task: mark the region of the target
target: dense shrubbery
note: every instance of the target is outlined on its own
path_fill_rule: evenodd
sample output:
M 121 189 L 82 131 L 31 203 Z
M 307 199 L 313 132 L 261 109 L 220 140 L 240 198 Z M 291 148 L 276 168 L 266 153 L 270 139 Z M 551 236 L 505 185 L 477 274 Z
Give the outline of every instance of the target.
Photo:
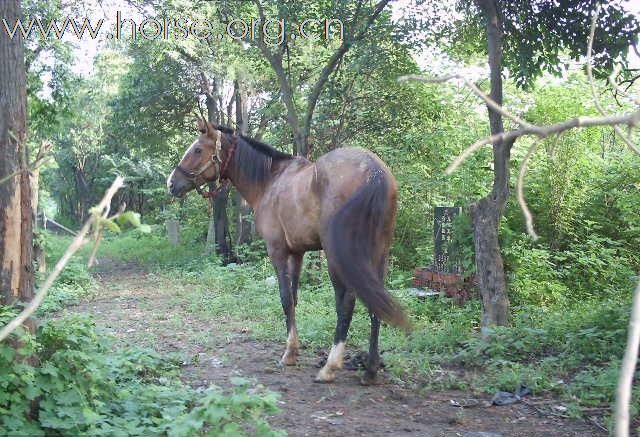
M 193 389 L 183 384 L 179 378 L 182 357 L 175 355 L 161 355 L 151 350 L 130 347 L 121 349 L 113 348 L 113 338 L 98 331 L 90 316 L 74 316 L 50 320 L 41 325 L 33 336 L 21 328 L 6 342 L 0 343 L 0 435 L 155 435 L 190 436 L 202 433 L 209 435 L 277 435 L 262 418 L 277 411 L 275 394 L 258 388 L 250 388 L 250 382 L 239 378 L 232 379 L 233 389 L 226 391 L 214 386 L 204 389 Z M 39 309 L 39 315 L 47 315 L 92 292 L 95 286 L 83 260 L 74 259 L 64 270 Z M 131 252 L 143 242 L 147 256 L 141 262 L 154 262 L 152 257 L 168 253 L 164 250 L 154 250 L 154 241 L 164 249 L 167 242 L 149 235 L 141 242 L 141 233 L 130 231 L 125 241 Z M 48 249 L 48 261 L 51 266 L 66 248 L 70 238 L 44 234 Z M 0 306 L 0 325 L 4 325 L 16 312 L 11 308 Z M 166 263 L 171 256 L 177 261 L 175 252 L 154 261 Z
M 214 435 L 238 435 L 249 430 L 258 435 L 275 435 L 261 416 L 277 411 L 275 394 L 249 388 L 248 381 L 239 379 L 231 381 L 236 387 L 230 392 L 223 392 L 220 388 L 193 389 L 181 383 L 178 377 L 181 360 L 179 356 L 162 356 L 152 351 L 133 348 L 113 350 L 110 338 L 97 332 L 90 317 L 75 317 L 50 321 L 39 328 L 35 338 L 20 330 L 14 338 L 21 346 L 16 350 L 7 342 L 0 343 L 0 435 L 152 435 L 189 436 L 202 432 Z M 4 324 L 14 314 L 5 308 L 0 316 L 0 323 Z M 28 357 L 35 353 L 37 364 Z

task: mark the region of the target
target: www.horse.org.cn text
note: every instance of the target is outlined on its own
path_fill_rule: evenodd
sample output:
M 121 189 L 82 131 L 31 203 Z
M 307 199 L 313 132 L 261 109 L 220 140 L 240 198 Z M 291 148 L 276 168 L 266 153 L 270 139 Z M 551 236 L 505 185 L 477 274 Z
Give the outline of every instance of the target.
M 16 37 L 28 38 L 59 39 L 67 38 L 101 40 L 105 38 L 109 40 L 129 38 L 133 40 L 166 40 L 176 38 L 195 38 L 203 40 L 221 40 L 228 39 L 249 42 L 258 40 L 273 46 L 282 44 L 286 41 L 295 42 L 295 40 L 318 39 L 343 41 L 344 37 L 344 26 L 341 20 L 332 18 L 316 19 L 306 19 L 298 23 L 291 23 L 282 18 L 268 18 L 264 20 L 257 18 L 244 19 L 235 17 L 226 23 L 217 23 L 206 19 L 194 20 L 183 18 L 151 17 L 138 20 L 123 17 L 122 11 L 116 11 L 114 22 L 110 24 L 103 18 L 92 20 L 86 17 L 82 18 L 44 19 L 37 17 L 19 19 L 12 22 L 3 17 L 0 32 L 4 32 L 12 39 Z

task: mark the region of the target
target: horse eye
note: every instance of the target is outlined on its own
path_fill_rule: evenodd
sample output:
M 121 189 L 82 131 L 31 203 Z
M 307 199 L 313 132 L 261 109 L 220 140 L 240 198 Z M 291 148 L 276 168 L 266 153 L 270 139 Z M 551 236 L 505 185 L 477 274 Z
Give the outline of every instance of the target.
M 194 151 L 195 154 L 200 154 L 202 151 L 202 149 L 200 148 L 195 148 Z

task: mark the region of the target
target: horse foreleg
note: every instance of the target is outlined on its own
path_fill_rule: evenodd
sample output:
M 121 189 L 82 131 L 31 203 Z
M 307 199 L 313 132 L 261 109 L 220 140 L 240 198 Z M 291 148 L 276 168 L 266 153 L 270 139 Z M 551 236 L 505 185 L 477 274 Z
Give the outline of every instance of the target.
M 287 265 L 290 290 L 289 294 L 283 292 L 281 287 L 281 298 L 284 311 L 287 318 L 287 330 L 288 336 L 286 349 L 281 359 L 281 364 L 286 366 L 296 364 L 300 346 L 297 331 L 295 319 L 295 308 L 297 305 L 297 292 L 301 268 L 302 264 L 303 254 L 292 254 L 288 256 Z
M 335 370 L 339 369 L 343 367 L 343 358 L 347 336 L 353 313 L 356 298 L 355 293 L 351 290 L 347 290 L 338 276 L 334 273 L 330 267 L 330 275 L 335 290 L 337 321 L 334 342 L 325 364 L 318 373 L 314 382 L 331 382 L 335 380 Z
M 294 295 L 292 291 L 292 279 L 289 270 L 288 261 L 289 255 L 286 251 L 273 246 L 267 248 L 271 259 L 276 271 L 278 279 L 281 302 L 286 319 L 287 336 L 287 347 L 280 361 L 281 365 L 295 365 L 299 352 L 299 342 L 296 328 L 295 315 L 295 302 Z
M 288 265 L 289 273 L 291 280 L 291 289 L 293 297 L 294 302 L 294 306 L 297 306 L 297 296 L 299 281 L 301 270 L 304 253 L 296 253 L 289 256 L 288 261 Z

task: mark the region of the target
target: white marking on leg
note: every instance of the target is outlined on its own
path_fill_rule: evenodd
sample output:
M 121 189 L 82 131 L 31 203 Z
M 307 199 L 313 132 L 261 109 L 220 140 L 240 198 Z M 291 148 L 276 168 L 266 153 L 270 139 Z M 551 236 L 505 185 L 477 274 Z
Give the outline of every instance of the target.
M 321 382 L 332 382 L 335 378 L 335 370 L 343 368 L 343 359 L 345 348 L 345 342 L 341 342 L 333 345 L 330 352 L 325 365 L 321 369 L 318 373 L 316 377 L 316 381 Z
M 282 357 L 281 362 L 284 365 L 295 365 L 296 363 L 299 352 L 299 346 L 300 346 L 296 327 L 294 325 L 289 333 L 287 340 L 287 344 L 285 352 Z

